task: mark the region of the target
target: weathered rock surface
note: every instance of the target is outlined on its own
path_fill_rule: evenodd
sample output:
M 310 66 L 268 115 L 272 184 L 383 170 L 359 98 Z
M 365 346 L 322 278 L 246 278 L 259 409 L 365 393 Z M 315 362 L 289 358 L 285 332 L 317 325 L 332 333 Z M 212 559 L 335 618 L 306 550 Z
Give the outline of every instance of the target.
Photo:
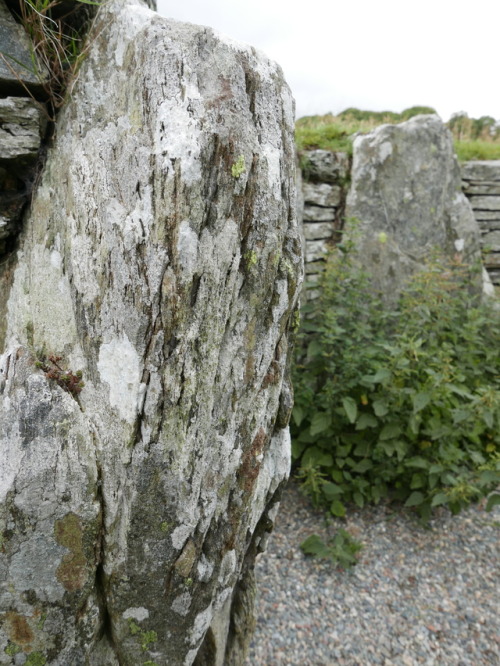
M 38 156 L 45 127 L 45 118 L 38 104 L 30 98 L 8 97 L 0 100 L 0 256 L 3 252 L 6 239 L 15 234 L 20 226 L 20 215 L 30 193 L 34 167 Z
M 9 97 L 0 100 L 0 161 L 15 160 L 20 163 L 31 164 L 37 157 L 40 144 L 44 118 L 39 106 L 30 98 L 23 98 Z
M 11 94 L 26 94 L 26 85 L 32 90 L 37 90 L 40 84 L 41 71 L 34 70 L 31 45 L 23 27 L 16 22 L 5 4 L 4 0 L 0 0 L 0 89 L 5 97 Z
M 278 67 L 250 48 L 219 38 L 209 29 L 162 19 L 137 0 L 114 0 L 99 11 L 90 50 L 69 103 L 58 118 L 56 139 L 47 159 L 7 285 L 8 295 L 0 301 L 0 320 L 7 320 L 0 341 L 0 514 L 2 541 L 0 564 L 0 664 L 18 664 L 17 653 L 29 655 L 33 663 L 61 666 L 240 664 L 252 626 L 253 562 L 272 523 L 281 486 L 288 474 L 291 397 L 287 374 L 288 329 L 301 278 L 300 242 L 294 211 L 293 101 Z M 77 369 L 83 372 L 84 389 L 71 393 L 60 387 L 75 385 Z
M 335 184 L 344 180 L 348 176 L 350 165 L 349 157 L 346 153 L 327 151 L 329 150 L 316 149 L 318 150 L 306 151 L 304 155 L 303 168 L 308 181 L 320 183 L 328 183 Z
M 471 263 L 480 262 L 480 234 L 469 203 L 462 192 L 460 170 L 454 154 L 451 135 L 437 116 L 418 116 L 402 124 L 381 126 L 371 133 L 355 138 L 351 188 L 348 195 L 346 210 L 347 229 L 354 229 L 349 218 L 357 218 L 357 247 L 360 260 L 373 276 L 373 286 L 390 298 L 396 296 L 405 281 L 436 248 L 451 258 L 459 252 L 465 261 Z
M 303 185 L 303 195 L 305 203 L 325 207 L 333 207 L 338 206 L 341 202 L 341 187 L 338 185 L 334 185 L 326 183 L 310 183 L 306 181 Z

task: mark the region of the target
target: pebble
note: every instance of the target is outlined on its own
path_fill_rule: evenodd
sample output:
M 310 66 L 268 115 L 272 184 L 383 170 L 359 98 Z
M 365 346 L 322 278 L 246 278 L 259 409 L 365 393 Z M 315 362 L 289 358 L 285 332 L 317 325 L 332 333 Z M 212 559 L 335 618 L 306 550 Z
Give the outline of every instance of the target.
M 410 513 L 385 505 L 354 510 L 345 520 L 325 520 L 324 514 L 314 509 L 292 480 L 285 491 L 274 531 L 269 540 L 268 551 L 259 557 L 256 568 L 258 589 L 256 629 L 245 666 L 421 666 L 500 666 L 500 506 L 487 514 L 482 503 L 454 517 L 442 508 L 427 528 L 422 527 Z M 341 526 L 363 544 L 356 567 L 344 572 L 328 562 L 304 556 L 299 546 L 306 537 L 315 532 L 327 540 Z

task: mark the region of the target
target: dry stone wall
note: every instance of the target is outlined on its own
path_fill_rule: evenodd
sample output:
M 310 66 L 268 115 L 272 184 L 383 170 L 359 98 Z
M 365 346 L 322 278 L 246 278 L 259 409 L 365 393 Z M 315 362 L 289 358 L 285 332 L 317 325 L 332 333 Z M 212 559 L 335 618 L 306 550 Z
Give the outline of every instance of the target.
M 481 232 L 481 243 L 483 251 L 484 264 L 494 285 L 500 285 L 500 161 L 472 161 L 463 165 L 462 171 L 463 189 L 470 202 Z
M 328 249 L 338 238 L 338 232 L 342 228 L 346 194 L 346 186 L 349 180 L 350 166 L 350 158 L 346 153 L 321 150 L 305 151 L 301 158 L 301 199 L 299 207 L 302 211 L 305 267 L 307 285 L 313 285 L 318 279 L 323 267 L 325 255 Z M 309 290 L 310 297 L 315 293 Z
M 437 227 L 434 221 L 426 232 L 422 210 L 428 210 L 428 219 L 436 218 L 443 192 L 447 192 L 448 208 L 441 210 L 444 227 L 457 228 L 450 235 L 458 241 L 463 237 L 477 236 L 478 242 L 466 242 L 473 249 L 472 256 L 481 246 L 485 267 L 493 284 L 500 284 L 500 161 L 484 162 L 467 162 L 461 169 L 463 191 L 472 207 L 472 215 L 462 194 L 458 200 L 455 196 L 456 189 L 460 190 L 460 178 L 457 161 L 452 154 L 451 139 L 437 116 L 404 124 L 412 132 L 421 132 L 410 152 L 398 161 L 394 173 L 383 173 L 389 145 L 400 130 L 395 125 L 376 132 L 377 139 L 368 138 L 365 181 L 351 191 L 351 201 L 355 196 L 357 203 L 347 211 L 347 216 L 355 215 L 362 220 L 377 218 L 377 232 L 396 230 L 411 215 L 413 229 L 420 228 L 421 241 L 440 244 L 438 236 L 431 238 Z M 322 150 L 312 150 L 301 153 L 301 194 L 299 209 L 303 222 L 302 229 L 304 248 L 307 298 L 314 298 L 318 293 L 315 286 L 324 265 L 325 254 L 340 238 L 345 225 L 345 208 L 353 175 L 350 157 L 345 153 Z M 382 152 L 378 167 L 371 153 L 380 142 Z M 396 184 L 390 182 L 400 170 L 405 171 L 404 183 Z M 432 191 L 434 182 L 439 187 L 433 202 L 423 196 Z M 436 141 L 429 143 L 429 156 L 424 154 L 429 131 Z M 401 265 L 401 257 L 397 252 L 391 260 L 392 264 Z M 429 170 L 436 161 L 436 174 L 426 179 Z M 364 137 L 359 137 L 357 149 L 365 141 Z M 451 253 L 457 249 L 452 239 Z M 380 182 L 372 187 L 376 177 Z M 422 179 L 424 184 L 420 187 L 417 183 Z

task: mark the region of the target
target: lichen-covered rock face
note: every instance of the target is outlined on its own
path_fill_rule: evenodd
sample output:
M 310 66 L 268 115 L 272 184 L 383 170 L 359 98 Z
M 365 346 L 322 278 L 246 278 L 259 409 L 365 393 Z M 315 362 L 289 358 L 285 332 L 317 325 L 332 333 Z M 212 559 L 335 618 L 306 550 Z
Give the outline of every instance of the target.
M 93 43 L 69 102 L 58 119 L 56 134 L 21 240 L 9 294 L 0 316 L 7 320 L 0 378 L 2 552 L 0 566 L 0 664 L 14 664 L 19 651 L 47 665 L 240 664 L 252 623 L 253 561 L 275 516 L 280 487 L 288 475 L 291 396 L 287 373 L 288 335 L 301 278 L 301 248 L 293 206 L 295 169 L 292 98 L 278 67 L 253 49 L 221 38 L 210 29 L 164 20 L 136 0 L 114 1 L 101 8 L 94 26 Z
M 458 253 L 469 263 L 480 262 L 479 230 L 468 201 L 462 192 L 460 170 L 454 153 L 451 135 L 437 116 L 429 115 L 416 117 L 399 125 L 384 125 L 366 135 L 355 138 L 351 188 L 347 198 L 346 215 L 348 231 L 354 228 L 360 259 L 373 276 L 373 285 L 390 298 L 396 296 L 404 282 L 436 248 L 451 258 Z

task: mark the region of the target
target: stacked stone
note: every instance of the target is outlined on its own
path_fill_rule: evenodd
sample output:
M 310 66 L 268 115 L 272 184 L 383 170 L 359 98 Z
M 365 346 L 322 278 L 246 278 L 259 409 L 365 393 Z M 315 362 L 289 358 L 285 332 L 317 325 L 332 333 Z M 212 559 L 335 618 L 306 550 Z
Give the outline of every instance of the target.
M 45 118 L 40 105 L 34 98 L 40 91 L 39 73 L 33 72 L 30 43 L 23 29 L 14 19 L 4 1 L 0 0 L 0 256 L 6 252 L 9 239 L 13 238 L 19 230 L 22 211 L 29 195 L 34 174 L 34 170 L 44 132 Z
M 306 287 L 310 287 L 316 283 L 324 266 L 325 255 L 333 243 L 336 234 L 341 228 L 343 211 L 346 193 L 345 185 L 348 181 L 350 169 L 350 159 L 346 153 L 318 150 L 304 152 L 302 156 L 302 171 L 303 223 Z M 309 288 L 306 295 L 310 298 L 317 294 L 314 289 Z
M 484 264 L 494 285 L 500 285 L 500 161 L 472 161 L 464 164 L 462 168 L 463 189 L 471 204 L 476 219 L 481 231 L 481 241 L 484 257 Z

